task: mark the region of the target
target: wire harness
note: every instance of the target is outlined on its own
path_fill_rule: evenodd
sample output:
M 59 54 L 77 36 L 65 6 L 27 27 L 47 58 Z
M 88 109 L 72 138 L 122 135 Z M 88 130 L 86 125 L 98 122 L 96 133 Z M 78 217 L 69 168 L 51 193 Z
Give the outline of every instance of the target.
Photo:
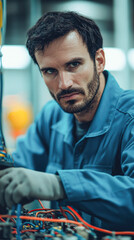
M 121 232 L 110 231 L 108 230 L 96 227 L 88 223 L 70 206 L 67 206 L 64 210 L 60 205 L 59 209 L 53 209 L 45 208 L 43 204 L 38 200 L 41 205 L 41 208 L 35 209 L 29 211 L 25 209 L 19 204 L 16 206 L 6 214 L 0 215 L 0 239 L 21 240 L 51 240 L 49 239 L 56 240 L 90 240 L 88 239 L 95 240 L 93 239 L 100 240 L 130 240 L 134 239 L 134 232 L 125 231 Z
M 7 150 L 3 133 L 2 128 L 2 107 L 3 89 L 3 77 L 2 60 L 2 51 L 1 53 L 2 44 L 4 43 L 5 33 L 6 17 L 6 0 L 0 0 L 0 169 L 2 169 L 8 167 L 12 167 L 13 165 L 13 160 L 9 154 L 8 155 Z

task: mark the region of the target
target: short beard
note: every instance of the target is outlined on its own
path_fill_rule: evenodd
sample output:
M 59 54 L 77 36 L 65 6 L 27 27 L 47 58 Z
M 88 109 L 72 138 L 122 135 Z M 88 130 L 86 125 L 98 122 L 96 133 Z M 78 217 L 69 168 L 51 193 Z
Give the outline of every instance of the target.
M 78 113 L 84 111 L 88 112 L 89 111 L 93 109 L 96 104 L 98 97 L 98 95 L 97 95 L 100 85 L 100 81 L 99 74 L 98 76 L 96 69 L 96 65 L 94 68 L 94 74 L 93 78 L 91 82 L 87 84 L 88 91 L 88 95 L 83 101 L 83 103 L 77 105 L 77 100 L 71 100 L 67 101 L 68 105 L 68 106 L 65 107 L 60 104 L 59 101 L 61 95 L 68 94 L 74 92 L 78 92 L 84 95 L 85 95 L 85 91 L 84 93 L 83 89 L 78 89 L 80 90 L 75 89 L 71 88 L 73 89 L 63 90 L 57 97 L 57 98 L 54 96 L 52 92 L 50 92 L 51 96 L 57 101 L 60 106 L 65 112 L 72 113 Z

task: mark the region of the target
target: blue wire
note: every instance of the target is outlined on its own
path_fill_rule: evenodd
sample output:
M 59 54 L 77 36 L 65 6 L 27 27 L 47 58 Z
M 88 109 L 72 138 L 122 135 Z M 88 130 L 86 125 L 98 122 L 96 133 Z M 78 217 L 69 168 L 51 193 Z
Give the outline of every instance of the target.
M 16 239 L 19 240 L 21 240 L 21 232 L 20 234 L 21 226 L 21 218 L 20 220 L 21 212 L 21 204 L 17 204 L 17 220 L 16 220 L 17 234 Z

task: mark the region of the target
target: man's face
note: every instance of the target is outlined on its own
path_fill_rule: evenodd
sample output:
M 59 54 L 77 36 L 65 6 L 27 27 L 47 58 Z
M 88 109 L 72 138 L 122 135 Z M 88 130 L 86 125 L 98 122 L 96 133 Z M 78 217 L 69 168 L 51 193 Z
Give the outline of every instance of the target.
M 64 111 L 71 113 L 77 113 L 93 107 L 93 103 L 97 95 L 100 84 L 99 77 L 96 70 L 96 67 L 93 61 L 90 57 L 87 47 L 83 42 L 82 38 L 76 31 L 72 31 L 66 35 L 57 39 L 52 42 L 46 47 L 45 47 L 44 51 L 37 51 L 35 54 L 36 59 L 38 64 L 44 80 L 53 98 L 57 101 Z

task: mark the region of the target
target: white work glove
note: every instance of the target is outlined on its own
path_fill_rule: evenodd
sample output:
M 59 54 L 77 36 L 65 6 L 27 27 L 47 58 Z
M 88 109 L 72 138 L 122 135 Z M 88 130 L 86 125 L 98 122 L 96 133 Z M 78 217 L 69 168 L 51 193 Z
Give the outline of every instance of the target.
M 47 200 L 59 200 L 65 198 L 65 194 L 63 186 L 59 176 L 54 174 L 45 173 L 37 171 L 27 169 L 23 168 L 6 168 L 8 169 L 0 170 L 0 205 L 4 207 L 5 206 L 9 207 L 10 208 L 14 205 L 19 203 L 24 204 L 28 203 L 36 199 Z

